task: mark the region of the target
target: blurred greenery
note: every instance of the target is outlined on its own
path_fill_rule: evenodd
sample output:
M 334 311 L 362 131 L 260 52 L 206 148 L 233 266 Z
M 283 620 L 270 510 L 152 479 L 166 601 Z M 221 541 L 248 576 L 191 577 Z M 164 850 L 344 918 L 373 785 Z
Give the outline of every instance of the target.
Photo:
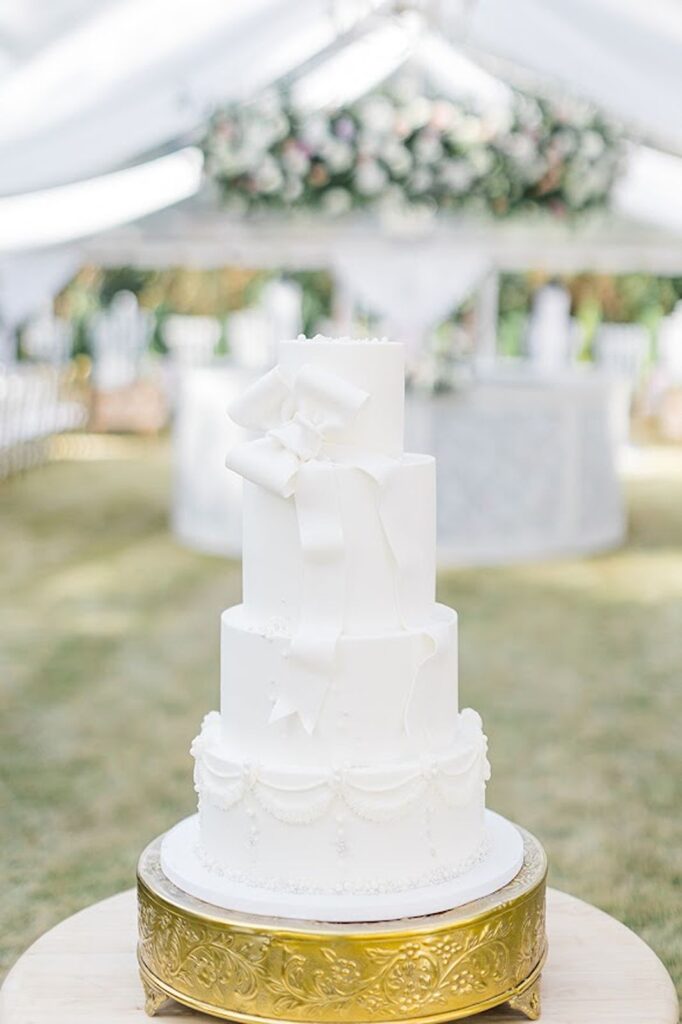
M 165 318 L 172 313 L 213 315 L 223 320 L 231 311 L 255 304 L 265 283 L 280 274 L 273 271 L 233 268 L 194 270 L 179 267 L 153 271 L 124 267 L 105 269 L 90 266 L 82 269 L 56 300 L 57 313 L 72 320 L 76 329 L 76 354 L 89 352 L 89 322 L 96 311 L 107 306 L 118 291 L 129 290 L 137 295 L 142 306 L 155 312 L 156 324 L 151 347 L 155 352 L 165 352 L 162 329 Z M 526 329 L 534 292 L 550 280 L 559 280 L 571 293 L 572 311 L 581 329 L 581 358 L 590 358 L 593 339 L 601 321 L 641 323 L 648 328 L 654 341 L 659 321 L 682 297 L 682 278 L 657 277 L 645 274 L 613 275 L 586 274 L 552 277 L 537 270 L 522 274 L 502 274 L 500 279 L 498 348 L 501 355 L 511 357 L 524 354 Z M 310 271 L 288 272 L 285 277 L 300 284 L 302 291 L 303 332 L 312 336 L 332 316 L 333 282 L 328 271 Z M 473 302 L 468 298 L 448 319 L 439 332 L 446 338 L 453 324 L 471 324 Z M 370 332 L 378 328 L 371 310 L 362 310 L 359 318 Z M 229 327 L 218 349 L 223 353 L 229 345 Z
M 660 277 L 644 274 L 611 275 L 601 274 L 560 275 L 551 277 L 543 272 L 531 271 L 526 274 L 502 274 L 500 281 L 499 314 L 499 352 L 506 356 L 517 356 L 523 353 L 526 327 L 535 290 L 551 280 L 559 282 L 570 291 L 572 311 L 580 326 L 582 337 L 582 357 L 589 357 L 595 334 L 602 321 L 625 323 L 633 322 L 643 324 L 655 339 L 658 325 L 662 317 L 670 313 L 675 305 L 682 297 L 682 278 Z
M 240 599 L 239 564 L 181 549 L 169 533 L 170 459 L 165 442 L 101 438 L 80 449 L 86 460 L 54 462 L 2 485 L 5 520 L 0 542 L 3 569 L 0 614 L 5 629 L 0 658 L 1 739 L 0 774 L 4 828 L 0 856 L 3 963 L 8 964 L 42 931 L 89 902 L 133 885 L 136 857 L 149 840 L 195 808 L 188 747 L 204 713 L 218 703 L 218 617 L 222 608 Z M 551 883 L 598 905 L 637 930 L 682 981 L 682 882 L 679 853 L 682 843 L 681 719 L 682 609 L 682 467 L 679 462 L 629 486 L 630 538 L 623 550 L 594 559 L 461 571 L 440 577 L 440 598 L 459 608 L 461 627 L 461 703 L 481 710 L 490 740 L 493 771 L 488 804 L 535 831 L 549 850 Z

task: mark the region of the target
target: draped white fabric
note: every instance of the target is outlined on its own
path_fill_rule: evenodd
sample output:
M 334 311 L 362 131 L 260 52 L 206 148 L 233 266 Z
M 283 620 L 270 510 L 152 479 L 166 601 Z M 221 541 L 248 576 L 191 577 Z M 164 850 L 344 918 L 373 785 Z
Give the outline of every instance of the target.
M 382 41 L 381 24 L 389 27 L 396 18 L 368 19 L 380 0 L 252 0 L 247 4 L 226 3 L 222 0 L 96 0 L 51 0 L 50 4 L 10 0 L 0 6 L 0 195 L 41 188 L 108 171 L 181 138 L 196 127 L 215 103 L 246 96 L 325 50 L 347 30 L 365 26 Z M 484 81 L 486 72 L 466 65 L 466 57 L 447 48 L 443 40 L 469 47 L 474 56 L 504 58 L 503 74 L 510 63 L 603 105 L 666 145 L 682 147 L 682 128 L 678 112 L 682 83 L 682 6 L 673 0 L 529 0 L 480 0 L 466 5 L 459 0 L 443 0 L 428 13 L 431 31 L 416 41 L 415 57 L 426 47 L 430 71 L 441 81 L 451 80 L 456 89 L 503 96 L 504 86 Z M 350 91 L 358 88 L 355 73 L 345 75 Z M 362 65 L 372 65 L 371 55 L 365 54 Z
M 0 325 L 10 328 L 16 327 L 46 304 L 68 281 L 80 264 L 80 256 L 76 250 L 65 247 L 8 256 L 0 260 Z
M 478 0 L 470 6 L 466 21 L 456 17 L 458 4 L 442 4 L 451 33 L 463 33 L 467 43 L 483 54 L 500 57 L 555 84 L 606 108 L 662 145 L 682 149 L 682 120 L 679 112 L 682 89 L 682 5 L 676 0 L 513 0 Z
M 140 165 L 72 184 L 8 197 L 0 197 L 0 251 L 17 251 L 53 245 L 82 238 L 143 217 L 157 210 L 166 208 L 196 193 L 201 183 L 203 156 L 195 146 L 186 148 Z
M 175 151 L 153 160 L 160 151 L 180 150 L 217 104 L 248 97 L 267 84 L 293 72 L 312 96 L 347 100 L 375 84 L 404 60 L 450 94 L 492 106 L 507 104 L 509 91 L 502 78 L 594 100 L 656 145 L 682 153 L 679 97 L 682 93 L 682 4 L 675 0 L 497 0 L 448 0 L 389 13 L 381 0 L 256 0 L 243 5 L 219 0 L 88 0 L 5 0 L 0 5 L 0 198 L 0 245 L 4 252 L 50 245 L 94 235 L 112 225 L 131 223 L 196 191 L 198 179 L 173 188 L 163 177 L 144 201 L 138 196 L 152 172 L 146 168 L 179 155 Z M 682 231 L 679 199 L 682 183 L 682 159 L 633 146 L 623 181 L 616 194 L 616 208 L 635 218 Z M 338 255 L 338 274 L 367 291 L 367 305 L 395 310 L 395 324 L 402 333 L 422 331 L 427 313 L 397 308 L 406 292 L 391 285 L 390 297 L 376 260 Z M 131 174 L 129 190 L 119 178 L 112 183 L 127 202 L 107 199 L 105 182 L 93 175 Z M 73 182 L 74 193 L 25 195 Z M 439 271 L 427 285 L 451 302 Z M 468 276 L 458 267 L 458 279 L 477 278 L 476 253 Z M 193 264 L 191 234 L 184 253 Z M 439 307 L 439 295 L 430 294 L 429 308 Z M 94 204 L 88 197 L 102 189 Z
M 473 250 L 456 252 L 450 247 L 441 247 L 428 241 L 413 240 L 406 246 L 378 238 L 374 244 L 368 240 L 361 246 L 341 244 L 334 254 L 333 263 L 336 274 L 342 285 L 382 320 L 384 330 L 415 348 L 420 345 L 427 330 L 440 322 L 470 294 L 489 270 L 489 262 L 484 253 Z
M 51 44 L 0 82 L 0 195 L 47 187 L 105 172 L 172 142 L 198 126 L 216 103 L 247 97 L 329 45 L 341 29 L 361 20 L 374 5 L 373 0 L 340 8 L 324 0 L 251 0 L 247 3 L 227 3 L 223 0 L 119 0 Z

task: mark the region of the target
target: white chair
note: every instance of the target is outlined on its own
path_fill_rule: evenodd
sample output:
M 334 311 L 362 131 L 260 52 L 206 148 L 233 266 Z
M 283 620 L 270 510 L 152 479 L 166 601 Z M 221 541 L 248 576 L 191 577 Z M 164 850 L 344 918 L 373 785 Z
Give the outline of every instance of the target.
M 657 367 L 661 372 L 667 383 L 672 386 L 682 385 L 682 300 L 676 304 L 672 313 L 660 322 L 657 343 Z
M 172 359 L 178 367 L 182 369 L 207 365 L 213 358 L 223 330 L 219 320 L 211 316 L 184 315 L 175 314 L 168 317 L 163 323 L 163 337 Z
M 274 361 L 277 343 L 281 340 L 296 338 L 302 329 L 302 291 L 297 282 L 275 279 L 266 283 L 262 289 L 259 297 L 258 306 L 265 314 L 269 321 L 272 338 L 272 346 L 271 357 Z
M 573 335 L 570 316 L 571 296 L 562 285 L 550 284 L 539 289 L 534 296 L 527 334 L 527 353 L 532 366 L 542 373 L 554 373 L 567 368 L 572 361 Z
M 80 427 L 85 421 L 85 409 L 80 403 L 61 400 L 59 392 L 59 371 L 54 367 L 49 366 L 23 365 L 0 373 L 0 477 L 23 471 L 44 461 L 48 452 L 47 441 L 55 434 Z
M 23 350 L 32 360 L 58 367 L 66 365 L 70 360 L 73 349 L 73 327 L 69 322 L 55 316 L 51 308 L 47 308 L 25 327 L 23 334 L 22 341 Z
M 14 332 L 8 328 L 0 324 L 0 368 L 8 368 L 16 362 L 17 352 L 16 336 Z
M 275 355 L 271 319 L 264 310 L 253 307 L 231 313 L 227 321 L 227 335 L 229 350 L 232 360 L 237 367 L 244 369 L 263 369 L 273 364 Z
M 641 324 L 630 324 L 602 323 L 598 330 L 595 341 L 595 357 L 597 365 L 611 378 L 613 398 L 611 412 L 611 428 L 615 444 L 627 444 L 630 437 L 630 422 L 633 400 L 640 387 L 649 356 L 650 348 L 649 334 Z
M 93 384 L 97 390 L 110 391 L 121 389 L 132 384 L 138 379 L 142 357 L 148 345 L 153 328 L 153 315 L 140 308 L 136 297 L 132 292 L 121 291 L 114 296 L 108 308 L 95 316 L 90 324 L 93 353 Z

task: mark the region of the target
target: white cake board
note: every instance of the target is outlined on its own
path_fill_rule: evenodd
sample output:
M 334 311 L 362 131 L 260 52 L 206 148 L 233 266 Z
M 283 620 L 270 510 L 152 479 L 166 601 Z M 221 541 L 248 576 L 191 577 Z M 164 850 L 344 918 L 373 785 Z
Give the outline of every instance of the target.
M 449 882 L 397 892 L 375 894 L 331 893 L 327 894 L 275 892 L 238 882 L 211 871 L 198 854 L 200 838 L 198 815 L 182 820 L 163 837 L 161 849 L 161 867 L 167 878 L 185 892 L 205 902 L 224 909 L 293 919 L 338 922 L 382 921 L 426 915 L 453 909 L 497 891 L 513 879 L 521 868 L 524 856 L 522 835 L 513 824 L 492 811 L 485 811 L 487 850 L 485 857 L 464 873 Z

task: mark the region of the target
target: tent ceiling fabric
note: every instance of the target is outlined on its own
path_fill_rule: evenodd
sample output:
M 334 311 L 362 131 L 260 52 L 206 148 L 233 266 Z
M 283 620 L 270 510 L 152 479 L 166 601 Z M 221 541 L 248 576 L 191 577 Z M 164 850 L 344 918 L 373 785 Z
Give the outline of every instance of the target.
M 677 0 L 514 0 L 473 0 L 464 32 L 467 43 L 482 54 L 500 57 L 600 105 L 661 147 L 682 151 L 682 119 L 680 115 L 680 98 L 682 94 L 682 3 Z
M 118 225 L 142 218 L 155 211 L 169 207 L 195 194 L 201 188 L 203 156 L 197 147 L 187 147 L 142 164 L 76 183 L 0 199 L 0 253 L 34 249 L 80 239 Z
M 0 198 L 6 230 L 0 217 L 0 250 L 8 251 L 85 237 L 114 224 L 110 210 L 104 220 L 76 218 L 60 235 L 58 225 L 64 221 L 60 195 L 68 195 L 74 206 L 108 186 L 96 177 L 141 170 L 124 180 L 149 182 L 143 167 L 190 144 L 214 105 L 248 97 L 271 82 L 292 74 L 309 100 L 326 89 L 330 99 L 343 99 L 338 90 L 370 88 L 403 62 L 424 71 L 448 93 L 494 106 L 507 104 L 509 93 L 503 74 L 525 73 L 567 86 L 656 136 L 662 148 L 682 148 L 679 97 L 682 93 L 682 3 L 678 0 L 476 0 L 415 1 L 393 5 L 379 0 L 211 0 L 0 0 Z M 633 148 L 627 172 L 615 196 L 617 210 L 680 230 L 658 201 L 656 209 L 641 197 L 654 191 L 677 209 L 682 191 L 682 160 L 651 151 L 639 155 Z M 119 225 L 180 199 L 198 189 L 198 174 L 193 185 L 171 186 L 166 178 L 156 203 L 134 198 L 117 208 Z M 53 189 L 36 198 L 21 194 Z M 59 193 L 59 187 L 73 184 L 73 192 Z M 22 209 L 27 231 L 21 231 Z
M 364 17 L 379 0 L 337 5 L 326 0 L 251 0 L 246 5 L 223 0 L 120 0 L 54 41 L 0 81 L 0 194 L 11 194 L 74 181 L 116 169 L 158 148 L 180 141 L 199 126 L 215 105 L 248 96 L 303 63 Z
M 172 145 L 181 146 L 215 104 L 242 98 L 307 62 L 350 30 L 372 29 L 400 19 L 384 0 L 249 0 L 249 4 L 216 0 L 4 0 L 0 5 L 0 196 L 67 183 L 120 168 Z M 403 16 L 425 19 L 433 31 L 484 59 L 492 57 L 560 84 L 591 99 L 653 135 L 660 146 L 682 150 L 679 98 L 682 93 L 682 4 L 677 0 L 463 0 L 445 0 L 432 4 L 415 1 L 414 10 L 402 3 Z

